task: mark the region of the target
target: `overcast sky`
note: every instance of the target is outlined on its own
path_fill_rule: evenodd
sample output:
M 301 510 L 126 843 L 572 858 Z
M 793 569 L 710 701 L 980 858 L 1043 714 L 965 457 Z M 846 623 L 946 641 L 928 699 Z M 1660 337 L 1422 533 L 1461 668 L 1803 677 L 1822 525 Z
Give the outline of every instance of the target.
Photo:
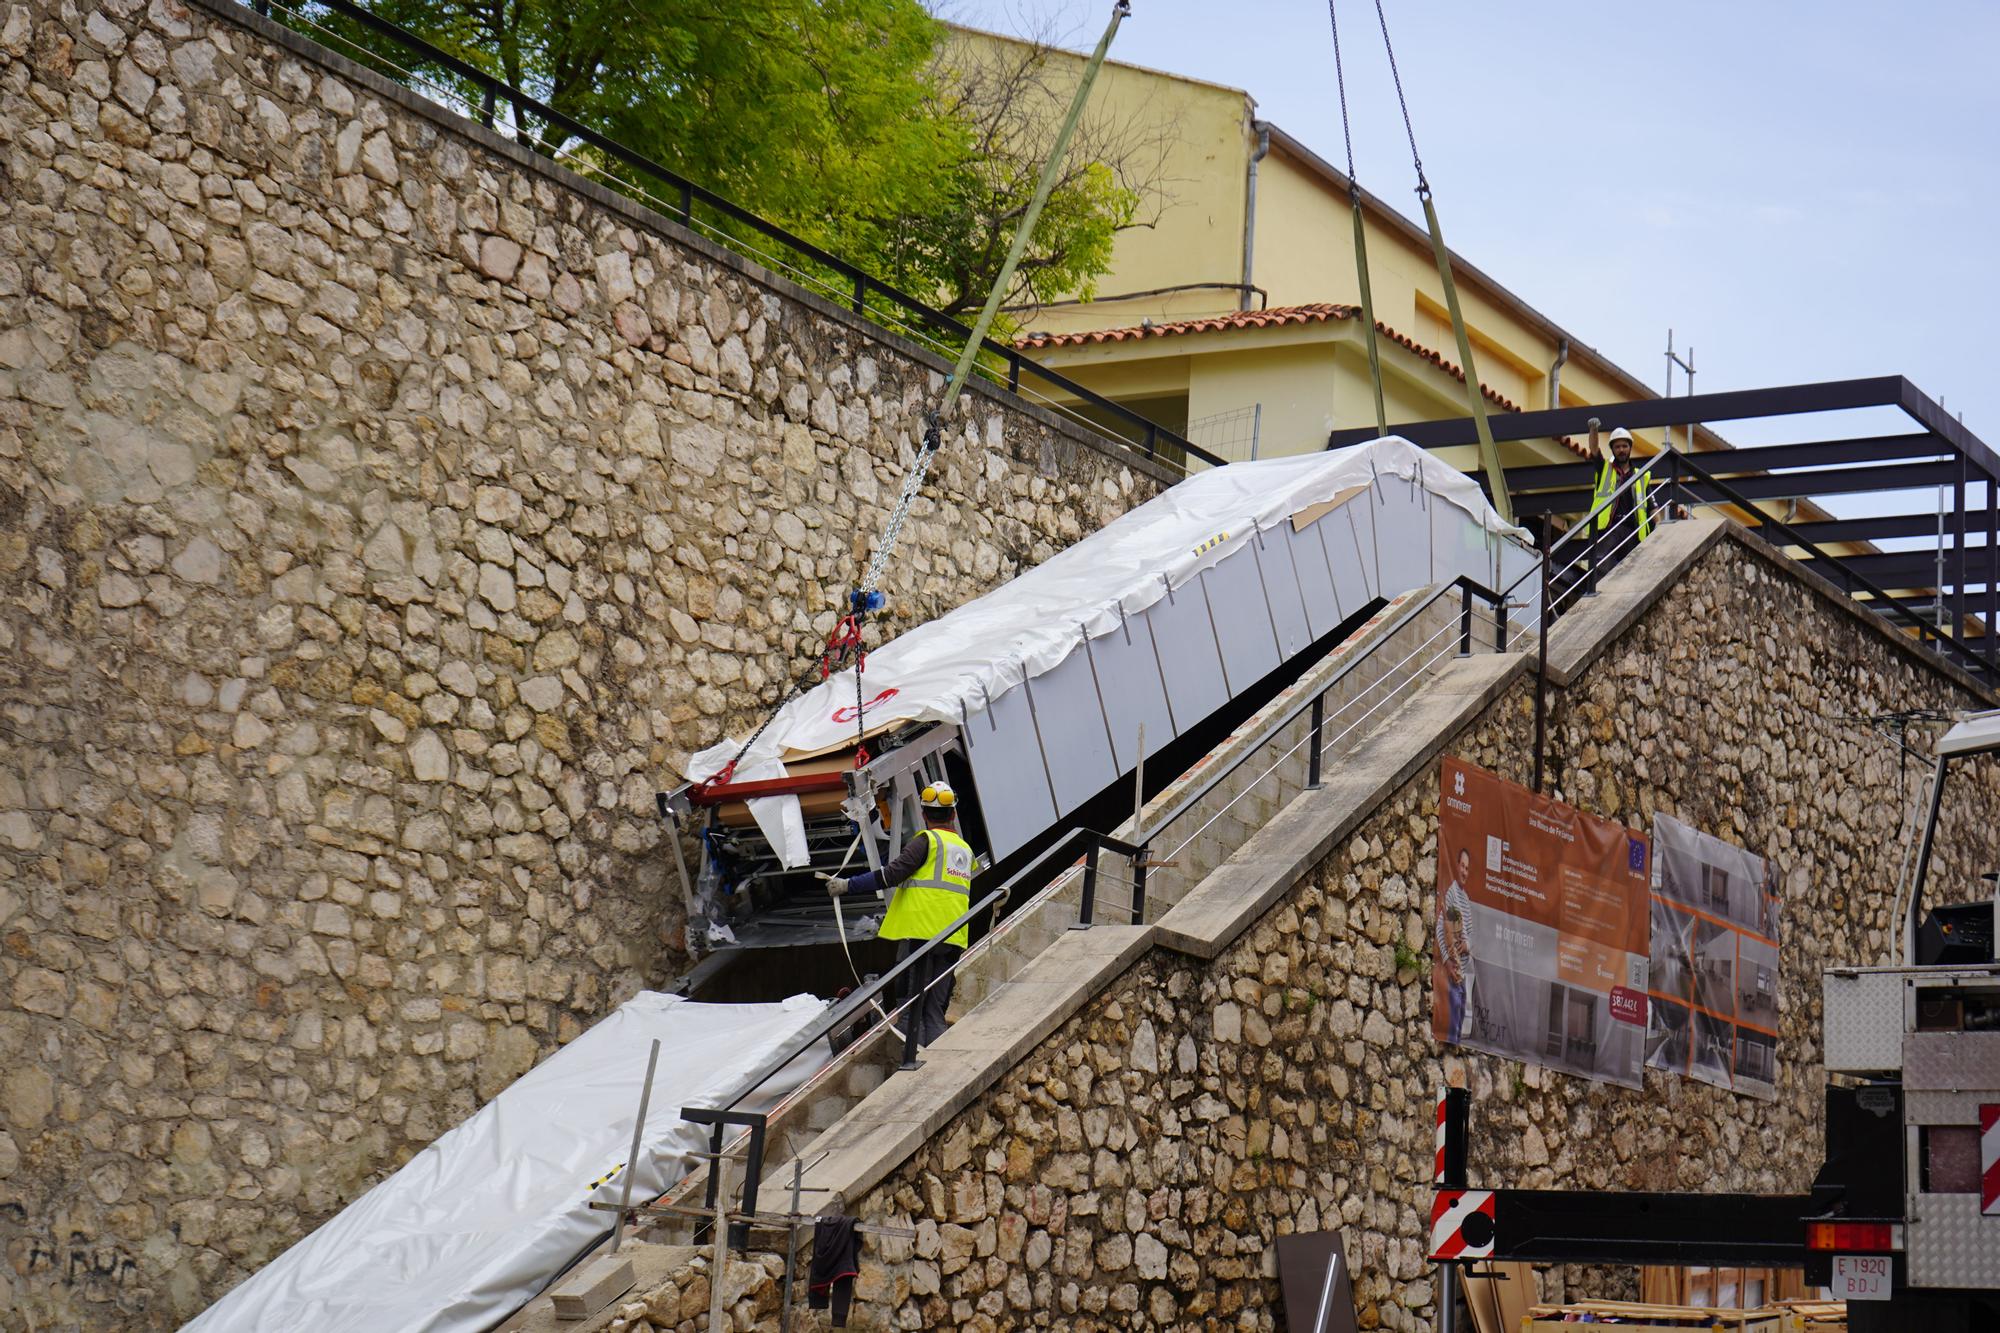
M 1662 386 L 1667 329 L 1695 349 L 1698 391 L 1902 373 L 2000 448 L 2000 262 L 2000 3 L 1691 1 L 1669 4 L 1384 0 L 1416 132 L 1448 240 L 1456 251 L 1657 390 Z M 1338 165 L 1343 160 L 1327 7 L 1312 0 L 1136 0 L 1114 48 L 1115 58 L 1248 89 L 1268 118 Z M 1345 2 L 1339 8 L 1359 181 L 1420 221 L 1413 175 L 1372 3 Z M 1017 34 L 1051 22 L 1072 47 L 1092 45 L 1110 11 L 1105 0 L 944 0 L 945 17 Z M 1737 443 L 1833 435 L 1840 426 L 1828 431 L 1722 426 Z M 1327 235 L 1328 246 L 1352 245 L 1344 224 Z

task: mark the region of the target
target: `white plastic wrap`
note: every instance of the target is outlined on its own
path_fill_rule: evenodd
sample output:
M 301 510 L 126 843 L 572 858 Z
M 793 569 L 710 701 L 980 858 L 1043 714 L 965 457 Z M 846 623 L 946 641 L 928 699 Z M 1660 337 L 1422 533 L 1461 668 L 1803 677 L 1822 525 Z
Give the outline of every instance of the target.
M 1526 533 L 1503 522 L 1473 480 L 1398 436 L 1330 452 L 1238 463 L 1198 473 L 996 589 L 875 649 L 867 657 L 862 690 L 869 730 L 906 721 L 956 722 L 1017 686 L 1059 666 L 1083 641 L 1109 632 L 1229 553 L 1257 531 L 1286 521 L 1371 483 L 1415 485 L 1462 510 L 1494 534 L 1526 539 Z M 786 761 L 850 745 L 856 736 L 854 674 L 849 670 L 835 675 L 785 706 L 737 765 L 735 781 L 782 778 Z M 790 865 L 802 861 L 804 838 L 796 798 L 783 795 L 749 802 L 761 830 Z M 687 776 L 698 781 L 718 773 L 739 750 L 740 740 L 726 739 L 692 757 Z
M 644 991 L 525 1075 L 470 1118 L 229 1293 L 186 1327 L 185 1333 L 264 1333 L 280 1329 L 335 1333 L 472 1333 L 489 1328 L 534 1297 L 559 1270 L 610 1228 L 610 1215 L 588 1208 L 590 1201 L 616 1202 L 623 1177 L 588 1188 L 626 1160 L 652 1038 L 662 1044 L 632 1198 L 648 1200 L 686 1173 L 685 1153 L 706 1149 L 705 1130 L 680 1119 L 679 1109 L 716 1097 L 766 1060 L 824 1009 L 824 1002 L 806 994 L 775 1004 L 704 1004 Z

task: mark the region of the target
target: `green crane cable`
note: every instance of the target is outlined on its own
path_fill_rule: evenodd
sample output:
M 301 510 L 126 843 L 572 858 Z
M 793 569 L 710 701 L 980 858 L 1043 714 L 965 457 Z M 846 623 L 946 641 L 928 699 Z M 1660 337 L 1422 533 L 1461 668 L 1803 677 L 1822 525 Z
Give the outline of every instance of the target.
M 1346 154 L 1348 191 L 1352 214 L 1357 277 L 1379 439 L 1388 437 L 1383 378 L 1367 256 L 1362 196 L 1358 183 L 1352 146 L 1351 125 L 1346 96 L 1335 0 L 1328 0 L 1336 73 L 1338 96 Z
M 1462 314 L 1451 263 L 1417 145 L 1381 0 L 1374 1 L 1418 182 L 1417 191 L 1425 213 L 1433 253 L 1464 372 L 1470 413 L 1474 421 L 1480 454 L 1494 508 L 1505 522 L 1513 524 L 1514 518 L 1509 488 L 1487 417 L 1484 398 L 1468 330 Z
M 1077 90 L 1042 170 L 1035 192 L 1017 227 L 1006 258 L 958 360 L 938 410 L 939 417 L 948 415 L 965 383 L 1033 233 L 1039 217 L 1061 173 L 1066 152 L 1119 25 L 1130 13 L 1129 0 L 1116 0 L 1111 18 L 1082 74 Z
M 930 463 L 940 448 L 941 423 L 947 418 L 964 387 L 1061 171 L 1068 147 L 1120 23 L 1130 14 L 1130 0 L 1116 0 L 1111 18 L 1084 69 L 1072 101 L 1042 169 L 1034 195 L 1018 223 L 1006 259 L 971 330 L 937 409 L 931 414 L 923 441 L 906 477 L 900 497 L 857 592 L 854 610 L 863 614 L 896 545 L 909 508 L 921 486 Z

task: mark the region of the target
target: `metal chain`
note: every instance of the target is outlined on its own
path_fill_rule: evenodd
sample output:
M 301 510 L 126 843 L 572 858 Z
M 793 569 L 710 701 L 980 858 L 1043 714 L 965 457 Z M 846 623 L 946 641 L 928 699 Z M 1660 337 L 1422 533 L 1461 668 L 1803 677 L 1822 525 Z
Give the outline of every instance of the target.
M 1375 4 L 1402 116 L 1404 122 L 1418 181 L 1418 191 L 1420 195 L 1428 195 L 1430 190 L 1418 150 L 1394 52 L 1381 0 L 1375 0 Z
M 889 518 L 859 587 L 861 594 L 873 593 L 890 557 L 896 548 L 902 527 L 915 498 L 920 491 L 930 463 L 940 449 L 940 421 L 934 412 L 929 419 L 915 459 L 906 475 L 899 499 Z
M 1345 94 L 1344 71 L 1341 53 L 1335 0 L 1328 0 L 1329 17 L 1331 22 L 1339 103 L 1346 154 L 1347 175 L 1351 191 L 1357 188 L 1348 106 Z

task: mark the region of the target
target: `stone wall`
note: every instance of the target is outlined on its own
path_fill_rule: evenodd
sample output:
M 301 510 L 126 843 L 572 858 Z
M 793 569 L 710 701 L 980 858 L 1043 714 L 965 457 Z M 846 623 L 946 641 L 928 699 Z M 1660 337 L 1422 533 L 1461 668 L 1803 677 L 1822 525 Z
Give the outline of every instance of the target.
M 916 1227 L 917 1240 L 874 1247 L 863 1278 L 865 1328 L 1278 1329 L 1273 1239 L 1334 1226 L 1344 1231 L 1363 1328 L 1429 1329 L 1433 1313 L 1432 1271 L 1424 1260 L 1436 1088 L 1452 1074 L 1473 1091 L 1474 1184 L 1659 1190 L 1803 1190 L 1820 1161 L 1819 971 L 1828 964 L 1880 961 L 1886 946 L 1905 786 L 1892 737 L 1856 715 L 1906 707 L 1964 708 L 1982 702 L 1789 569 L 1732 538 L 1711 546 L 1665 597 L 1551 697 L 1554 768 L 1575 804 L 1644 829 L 1660 810 L 1776 858 L 1785 889 L 1779 1096 L 1774 1105 L 1649 1071 L 1643 1093 L 1441 1048 L 1430 1038 L 1428 979 L 1405 962 L 1426 953 L 1436 882 L 1437 763 L 1428 763 L 1212 963 L 1156 946 L 853 1206 L 862 1217 Z M 1934 881 L 1948 897 L 1972 897 L 1976 873 L 2000 858 L 1992 767 L 1949 790 Z M 1443 749 L 1523 783 L 1531 779 L 1533 679 L 1522 674 Z M 696 1329 L 664 1294 L 613 1328 Z M 744 1295 L 736 1328 L 776 1328 L 759 1294 Z
M 0 1326 L 169 1326 L 192 1313 L 641 985 L 664 982 L 684 963 L 680 897 L 663 868 L 651 795 L 694 750 L 754 717 L 825 633 L 875 534 L 942 377 L 942 364 L 661 221 L 218 0 L 0 1 L 0 1004 Z M 905 624 L 983 591 L 1156 491 L 1160 473 L 1015 400 L 973 391 L 909 526 L 889 588 Z

